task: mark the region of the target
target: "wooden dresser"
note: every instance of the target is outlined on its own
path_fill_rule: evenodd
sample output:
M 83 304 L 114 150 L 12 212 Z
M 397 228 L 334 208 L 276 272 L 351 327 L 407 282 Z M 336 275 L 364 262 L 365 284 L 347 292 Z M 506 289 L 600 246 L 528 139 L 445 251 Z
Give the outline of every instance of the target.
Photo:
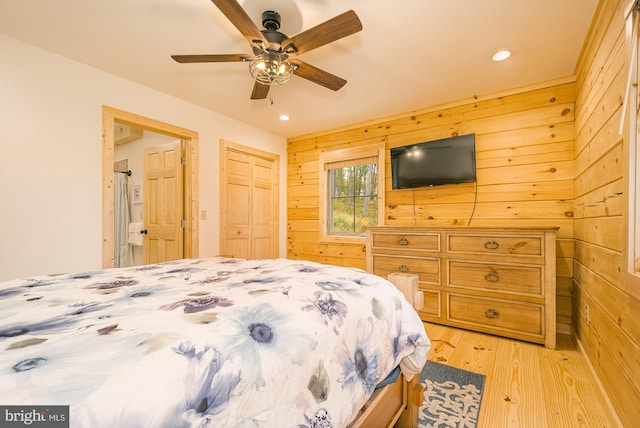
M 419 312 L 422 320 L 543 344 L 548 348 L 556 349 L 556 229 L 492 228 L 451 227 L 445 228 L 376 226 L 367 229 L 367 271 L 386 278 L 393 272 L 404 272 L 417 275 L 424 298 L 424 306 Z

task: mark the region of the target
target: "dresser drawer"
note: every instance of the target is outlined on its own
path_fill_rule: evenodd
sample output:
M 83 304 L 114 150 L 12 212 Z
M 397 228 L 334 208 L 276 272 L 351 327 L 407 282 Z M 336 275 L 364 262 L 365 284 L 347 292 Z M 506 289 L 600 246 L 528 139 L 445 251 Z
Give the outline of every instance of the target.
M 372 226 L 367 228 L 367 270 L 385 278 L 398 271 L 417 275 L 425 306 L 418 312 L 423 321 L 443 324 L 542 344 L 551 349 L 556 347 L 556 229 L 446 226 L 441 227 L 411 226 Z
M 440 259 L 424 257 L 421 258 L 401 256 L 373 254 L 373 267 L 374 265 L 373 273 L 384 278 L 388 278 L 388 275 L 395 272 L 402 272 L 416 274 L 421 284 L 441 285 L 441 276 Z
M 424 298 L 424 306 L 418 311 L 422 314 L 433 317 L 439 318 L 442 316 L 441 303 L 441 292 L 433 290 L 421 290 L 423 294 Z
M 542 237 L 538 236 L 486 235 L 460 234 L 454 233 L 448 235 L 447 242 L 447 249 L 450 254 L 461 253 L 478 253 L 508 255 L 537 256 L 543 257 L 543 246 Z
M 379 248 L 396 249 L 406 251 L 416 250 L 417 251 L 423 251 L 440 252 L 440 234 L 436 233 L 414 234 L 409 233 L 405 234 L 389 233 L 377 233 L 373 235 L 372 242 L 372 248 Z
M 448 260 L 448 287 L 487 290 L 509 294 L 543 297 L 544 293 L 543 286 L 543 266 L 528 266 L 508 264 L 453 260 Z
M 532 304 L 506 300 L 467 296 L 455 294 L 448 294 L 447 315 L 447 320 L 461 324 L 465 324 L 469 326 L 483 327 L 495 332 L 512 332 L 541 337 L 544 335 L 544 305 Z

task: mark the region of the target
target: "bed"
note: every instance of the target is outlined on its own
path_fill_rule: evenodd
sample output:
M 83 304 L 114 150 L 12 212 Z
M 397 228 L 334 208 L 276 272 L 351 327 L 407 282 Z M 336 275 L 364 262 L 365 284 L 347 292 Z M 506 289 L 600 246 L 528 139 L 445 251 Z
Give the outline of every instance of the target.
M 218 257 L 207 259 L 189 259 L 152 265 L 21 279 L 0 283 L 0 405 L 69 405 L 71 427 L 297 427 L 301 428 L 358 426 L 360 420 L 376 409 L 382 409 L 397 389 L 402 395 L 405 422 L 413 426 L 410 395 L 416 388 L 416 379 L 426 360 L 430 344 L 418 314 L 390 282 L 360 270 L 286 259 L 248 260 Z M 388 378 L 395 373 L 398 380 Z

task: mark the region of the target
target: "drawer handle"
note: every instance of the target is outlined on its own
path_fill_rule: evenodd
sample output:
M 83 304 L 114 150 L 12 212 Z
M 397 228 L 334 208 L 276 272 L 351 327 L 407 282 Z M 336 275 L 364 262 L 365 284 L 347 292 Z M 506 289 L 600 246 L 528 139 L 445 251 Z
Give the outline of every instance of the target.
M 399 245 L 402 246 L 406 246 L 410 243 L 409 242 L 405 237 L 402 237 L 398 242 Z
M 401 272 L 407 272 L 409 271 L 409 267 L 406 265 L 400 265 L 398 269 Z
M 498 282 L 499 280 L 499 275 L 493 272 L 490 272 L 485 274 L 484 279 L 489 282 Z
M 490 319 L 498 318 L 499 317 L 499 313 L 497 310 L 493 309 L 487 309 L 485 312 L 485 316 Z
M 484 245 L 485 248 L 490 250 L 494 250 L 499 248 L 499 244 L 497 242 L 493 241 L 486 241 Z

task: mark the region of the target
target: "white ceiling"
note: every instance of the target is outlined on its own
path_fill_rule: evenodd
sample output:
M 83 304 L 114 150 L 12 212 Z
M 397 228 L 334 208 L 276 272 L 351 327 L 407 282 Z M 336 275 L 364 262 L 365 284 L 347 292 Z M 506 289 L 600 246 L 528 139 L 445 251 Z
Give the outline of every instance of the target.
M 335 92 L 295 76 L 286 84 L 272 88 L 266 100 L 249 100 L 253 84 L 246 63 L 179 64 L 170 59 L 170 54 L 251 54 L 248 42 L 210 0 L 0 0 L 0 32 L 9 36 L 161 91 L 281 135 L 290 137 L 397 114 L 413 110 L 572 76 L 598 1 L 590 0 L 238 0 L 259 28 L 263 10 L 276 10 L 282 17 L 281 31 L 290 37 L 350 9 L 355 10 L 363 25 L 363 31 L 298 56 L 301 60 L 346 79 L 348 84 Z M 499 49 L 510 49 L 513 55 L 506 62 L 493 62 L 490 57 Z M 277 117 L 285 112 L 292 118 L 287 122 L 280 122 Z

